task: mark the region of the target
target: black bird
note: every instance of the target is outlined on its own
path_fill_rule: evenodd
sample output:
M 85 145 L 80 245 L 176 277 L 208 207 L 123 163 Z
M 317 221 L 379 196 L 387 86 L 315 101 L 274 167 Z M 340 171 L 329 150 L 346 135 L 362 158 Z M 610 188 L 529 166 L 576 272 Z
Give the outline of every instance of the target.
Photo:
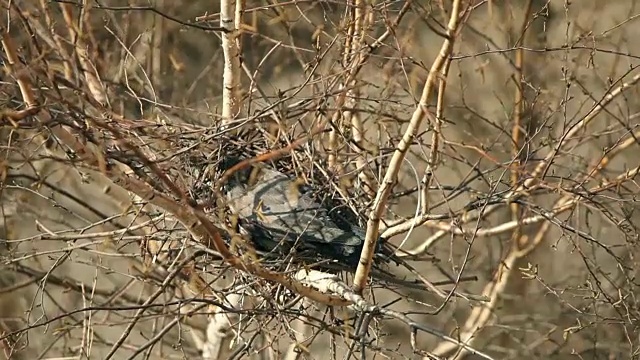
M 294 262 L 311 263 L 316 262 L 321 270 L 355 271 L 357 267 L 365 239 L 365 231 L 357 225 L 350 224 L 347 219 L 338 219 L 334 216 L 330 216 L 328 209 L 317 201 L 298 179 L 292 178 L 279 171 L 267 168 L 261 164 L 236 172 L 223 188 L 228 206 L 232 212 L 237 215 L 240 231 L 247 235 L 257 251 L 274 255 L 278 258 L 290 255 Z M 387 283 L 422 289 L 428 289 L 443 298 L 447 295 L 418 273 L 405 261 L 394 254 L 394 249 L 380 238 L 378 239 L 371 276 Z M 382 266 L 391 262 L 403 266 L 421 280 L 402 279 L 391 273 Z M 240 160 L 232 160 L 223 165 L 225 171 Z M 449 280 L 443 281 L 439 284 L 455 283 L 453 277 L 447 276 Z M 474 276 L 460 280 L 474 280 Z
M 310 193 L 297 179 L 289 177 L 281 172 L 261 166 L 254 166 L 253 168 L 242 171 L 230 179 L 224 189 L 227 202 L 232 213 L 237 214 L 240 229 L 248 235 L 257 250 L 284 255 L 293 254 L 294 258 L 315 261 L 327 260 L 331 263 L 354 271 L 358 264 L 365 237 L 363 229 L 357 226 L 340 226 L 328 215 L 328 209 L 314 200 Z M 380 240 L 376 252 L 377 257 L 389 259 L 393 251 L 384 247 Z

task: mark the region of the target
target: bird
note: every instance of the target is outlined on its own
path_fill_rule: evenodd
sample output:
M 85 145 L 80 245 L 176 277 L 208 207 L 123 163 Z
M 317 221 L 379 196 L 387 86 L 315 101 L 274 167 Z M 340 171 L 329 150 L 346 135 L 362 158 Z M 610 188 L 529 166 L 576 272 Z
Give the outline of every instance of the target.
M 337 220 L 336 216 L 331 216 L 327 208 L 314 199 L 312 189 L 299 179 L 258 163 L 236 171 L 222 188 L 227 205 L 238 220 L 237 224 L 241 233 L 247 236 L 255 249 L 263 255 L 290 256 L 292 260 L 305 263 L 314 262 L 320 270 L 355 272 L 359 263 L 361 252 L 364 246 L 366 233 L 359 225 L 349 223 L 348 219 Z M 419 289 L 427 289 L 445 299 L 446 294 L 437 288 L 435 284 L 421 276 L 413 267 L 395 253 L 395 249 L 380 237 L 374 250 L 374 260 L 370 275 L 384 283 Z M 419 278 L 414 280 L 400 278 L 388 271 L 386 266 L 392 263 L 403 266 Z M 231 158 L 221 164 L 222 170 L 227 170 L 240 162 L 239 158 Z M 443 285 L 457 282 L 451 275 L 448 279 L 438 283 Z M 470 277 L 461 280 L 468 281 L 476 278 Z
M 291 177 L 277 170 L 256 164 L 235 174 L 223 188 L 229 209 L 237 216 L 239 229 L 249 237 L 256 250 L 273 254 L 287 255 L 291 254 L 293 258 L 320 261 L 340 266 L 349 270 L 356 270 L 365 240 L 365 231 L 359 226 L 343 221 L 338 222 L 329 214 L 329 210 L 313 198 L 311 188 L 298 178 Z M 375 252 L 377 257 L 386 259 L 392 255 L 392 251 L 384 247 L 380 240 Z

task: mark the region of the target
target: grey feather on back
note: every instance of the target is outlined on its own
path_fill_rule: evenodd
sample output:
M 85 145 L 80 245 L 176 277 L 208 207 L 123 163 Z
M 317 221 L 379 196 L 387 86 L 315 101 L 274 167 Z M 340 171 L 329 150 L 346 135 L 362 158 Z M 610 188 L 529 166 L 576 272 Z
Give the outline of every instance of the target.
M 279 171 L 262 168 L 250 185 L 243 181 L 234 181 L 229 184 L 226 195 L 229 206 L 232 212 L 238 215 L 242 226 L 249 234 L 254 245 L 262 251 L 290 252 L 294 247 L 297 253 L 315 255 L 319 257 L 335 260 L 345 265 L 356 266 L 364 241 L 364 233 L 361 228 L 354 227 L 349 231 L 338 227 L 329 216 L 327 209 L 311 198 L 307 193 L 301 192 L 295 181 Z

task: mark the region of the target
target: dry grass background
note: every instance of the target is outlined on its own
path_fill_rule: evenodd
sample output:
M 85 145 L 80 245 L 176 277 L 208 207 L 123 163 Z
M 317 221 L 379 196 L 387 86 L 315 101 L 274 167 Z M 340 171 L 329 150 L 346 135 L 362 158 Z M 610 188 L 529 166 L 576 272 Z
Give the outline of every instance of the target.
M 181 154 L 159 164 L 173 181 L 186 187 L 190 196 L 203 200 L 194 180 L 206 166 L 187 162 L 189 154 L 214 163 L 230 143 L 221 133 L 223 58 L 220 32 L 201 28 L 219 26 L 219 3 L 200 1 L 52 1 L 2 1 L 5 72 L 1 82 L 2 110 L 2 254 L 0 310 L 4 354 L 10 359 L 63 358 L 202 358 L 209 314 L 230 290 L 232 280 L 254 290 L 253 301 L 248 295 L 229 339 L 232 347 L 219 358 L 364 357 L 358 341 L 352 342 L 336 319 L 346 316 L 344 308 L 313 310 L 320 320 L 304 329 L 311 338 L 296 335 L 302 314 L 274 309 L 281 287 L 229 267 L 196 245 L 171 210 L 131 196 L 132 184 L 105 175 L 112 167 L 131 177 L 162 183 L 143 161 L 136 162 L 125 141 L 135 144 L 149 159 Z M 400 168 L 395 192 L 409 193 L 390 200 L 384 223 L 411 219 L 420 205 L 417 187 L 431 168 L 426 214 L 442 216 L 390 238 L 406 250 L 423 247 L 425 260 L 411 262 L 426 278 L 441 280 L 443 273 L 478 276 L 477 282 L 459 282 L 457 291 L 486 296 L 487 303 L 450 298 L 437 314 L 431 314 L 444 300 L 424 291 L 379 289 L 364 293 L 376 305 L 394 301 L 393 308 L 499 359 L 639 359 L 638 302 L 638 175 L 640 144 L 640 69 L 640 8 L 635 0 L 604 1 L 508 0 L 503 1 L 461 1 L 464 11 L 446 77 L 438 76 L 427 102 L 428 113 Z M 334 117 L 337 141 L 321 133 L 280 162 L 319 183 L 318 170 L 347 192 L 365 220 L 374 197 L 356 173 L 358 161 L 369 161 L 364 171 L 377 189 L 419 100 L 431 66 L 440 51 L 451 8 L 450 1 L 363 1 L 370 24 L 363 41 L 370 45 L 389 28 L 391 35 L 367 57 L 350 92 L 340 88 L 354 59 L 342 59 L 351 15 L 345 2 L 307 1 L 246 1 L 242 22 L 242 68 L 238 98 L 242 106 L 231 124 L 254 130 L 269 127 L 275 117 L 282 122 L 278 141 L 254 140 L 244 147 L 260 152 L 285 147 L 292 140 Z M 401 321 L 376 319 L 369 325 L 376 339 L 366 345 L 369 358 L 418 358 L 409 341 L 409 328 Z M 416 346 L 445 358 L 477 358 L 437 337 L 421 334 Z M 70 151 L 69 139 L 59 138 L 62 126 L 110 165 L 90 166 L 89 157 Z M 33 88 L 36 111 L 25 116 L 14 112 L 30 108 L 21 81 Z M 358 148 L 349 115 L 361 119 L 364 139 Z M 200 255 L 185 272 L 175 267 L 184 256 Z M 438 162 L 430 163 L 434 129 L 438 129 Z M 20 62 L 11 65 L 5 43 L 12 42 Z M 526 183 L 529 190 L 506 202 L 506 195 Z M 398 24 L 393 23 L 403 7 L 409 9 Z M 286 352 L 290 343 L 298 341 L 297 352 Z M 175 280 L 164 281 L 173 270 L 180 271 Z M 209 290 L 202 290 L 198 281 L 211 282 Z M 134 127 L 146 120 L 144 133 Z M 334 325 L 332 329 L 318 327 L 318 322 Z

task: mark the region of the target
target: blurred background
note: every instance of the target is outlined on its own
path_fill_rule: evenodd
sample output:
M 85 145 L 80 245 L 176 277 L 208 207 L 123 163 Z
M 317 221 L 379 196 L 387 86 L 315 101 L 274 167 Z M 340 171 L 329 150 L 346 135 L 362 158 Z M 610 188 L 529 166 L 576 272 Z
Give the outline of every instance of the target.
M 181 311 L 192 295 L 166 280 L 182 248 L 194 252 L 184 228 L 165 209 L 149 206 L 70 152 L 51 128 L 64 123 L 80 141 L 117 153 L 119 144 L 88 133 L 114 127 L 152 157 L 198 201 L 208 197 L 203 173 L 231 146 L 254 155 L 283 147 L 323 123 L 325 131 L 277 164 L 347 203 L 362 227 L 393 154 L 417 109 L 432 66 L 447 38 L 455 42 L 445 69 L 439 68 L 425 103 L 428 114 L 416 130 L 384 214 L 381 235 L 415 256 L 406 257 L 420 274 L 435 281 L 458 276 L 477 276 L 477 281 L 459 282 L 455 290 L 480 296 L 486 301 L 444 300 L 423 290 L 377 286 L 367 294 L 374 303 L 385 304 L 498 359 L 640 359 L 638 284 L 639 227 L 640 81 L 640 5 L 637 1 L 461 0 L 460 27 L 447 37 L 451 1 L 243 1 L 239 38 L 241 65 L 233 125 L 247 132 L 228 139 L 221 135 L 224 59 L 218 1 L 74 1 L 18 0 L 2 2 L 5 72 L 0 83 L 3 120 L 0 135 L 1 232 L 0 309 L 3 354 L 10 359 L 162 359 L 201 358 L 208 320 L 201 302 Z M 224 296 L 229 281 L 242 279 L 258 297 L 239 316 L 221 358 L 393 358 L 420 358 L 409 342 L 410 329 L 400 321 L 378 320 L 371 323 L 371 342 L 354 346 L 341 329 L 348 312 L 317 307 L 314 320 L 299 322 L 299 315 L 274 310 L 276 287 L 229 270 L 220 261 L 201 258 L 194 269 L 207 281 L 226 283 L 215 291 Z M 416 346 L 443 358 L 480 358 L 436 336 L 420 334 Z M 47 121 L 40 112 L 32 122 L 14 122 L 9 112 L 26 108 L 20 80 L 30 81 L 37 104 L 47 109 Z M 91 110 L 91 84 L 99 84 L 110 113 Z M 14 65 L 6 54 L 6 36 L 11 38 L 19 59 Z M 118 158 L 142 178 L 146 164 L 122 161 Z M 109 124 L 98 130 L 91 117 Z M 66 157 L 51 156 L 51 148 L 66 153 Z M 402 276 L 409 272 L 395 267 L 390 270 Z M 360 28 L 353 25 L 361 8 Z M 297 342 L 296 352 L 286 350 Z

